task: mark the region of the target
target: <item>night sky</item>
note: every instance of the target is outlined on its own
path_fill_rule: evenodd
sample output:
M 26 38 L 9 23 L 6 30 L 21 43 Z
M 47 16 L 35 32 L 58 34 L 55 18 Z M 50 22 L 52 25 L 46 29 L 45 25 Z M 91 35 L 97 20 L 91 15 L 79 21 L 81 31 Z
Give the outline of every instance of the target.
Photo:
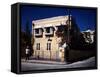
M 64 7 L 59 7 L 61 8 L 55 7 L 48 7 L 40 6 L 42 7 L 38 6 L 23 6 L 25 5 L 21 6 L 21 30 L 24 31 L 25 29 L 26 23 L 29 22 L 29 27 L 31 32 L 32 25 L 32 21 L 35 20 L 46 18 L 58 16 L 68 15 L 68 8 Z M 94 9 L 85 9 L 81 8 L 83 9 L 72 8 L 70 9 L 70 13 L 75 19 L 77 24 L 80 29 L 80 31 L 83 31 L 88 29 L 95 30 L 96 22 L 96 10 Z

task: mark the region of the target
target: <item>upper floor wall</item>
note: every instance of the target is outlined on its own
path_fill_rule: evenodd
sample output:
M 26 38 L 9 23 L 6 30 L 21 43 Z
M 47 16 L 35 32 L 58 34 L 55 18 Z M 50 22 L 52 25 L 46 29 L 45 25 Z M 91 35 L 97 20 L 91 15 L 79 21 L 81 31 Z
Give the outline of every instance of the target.
M 69 17 L 68 15 L 66 16 L 60 16 L 48 18 L 37 20 L 32 21 L 33 26 L 32 24 L 32 30 L 33 32 L 32 33 L 36 36 L 42 36 L 43 35 L 43 31 L 44 32 L 46 36 L 51 35 L 53 35 L 55 30 L 56 31 L 59 29 L 60 32 L 63 28 L 61 28 L 65 26 L 63 25 L 66 25 L 66 27 L 70 24 L 71 27 L 71 22 L 72 16 Z M 69 21 L 70 18 L 70 23 Z

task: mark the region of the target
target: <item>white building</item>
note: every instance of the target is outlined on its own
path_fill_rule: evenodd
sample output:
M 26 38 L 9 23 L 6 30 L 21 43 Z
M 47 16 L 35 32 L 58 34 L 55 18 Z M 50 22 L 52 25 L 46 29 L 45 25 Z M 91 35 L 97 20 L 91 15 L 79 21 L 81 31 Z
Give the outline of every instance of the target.
M 94 41 L 94 32 L 96 31 L 92 30 L 89 30 L 89 29 L 85 31 L 80 32 L 82 33 L 84 38 L 85 38 L 85 42 L 88 43 L 92 44 Z
M 33 56 L 36 58 L 40 58 L 54 60 L 59 60 L 64 61 L 64 55 L 65 57 L 64 53 L 65 55 L 65 50 L 64 50 L 67 45 L 65 40 L 67 37 L 67 36 L 65 36 L 66 38 L 64 39 L 62 39 L 62 34 L 63 36 L 64 29 L 66 29 L 68 33 L 68 30 L 70 30 L 72 25 L 72 16 L 69 17 L 68 15 L 66 16 L 60 16 L 48 18 L 36 20 L 33 20 L 32 23 L 33 24 L 32 27 L 32 37 L 33 35 L 32 39 L 34 40 L 33 47 L 34 51 Z M 61 35 L 59 38 L 56 33 L 57 33 L 60 32 L 61 34 Z M 61 42 L 63 41 L 63 43 Z M 61 44 L 62 43 L 62 46 Z

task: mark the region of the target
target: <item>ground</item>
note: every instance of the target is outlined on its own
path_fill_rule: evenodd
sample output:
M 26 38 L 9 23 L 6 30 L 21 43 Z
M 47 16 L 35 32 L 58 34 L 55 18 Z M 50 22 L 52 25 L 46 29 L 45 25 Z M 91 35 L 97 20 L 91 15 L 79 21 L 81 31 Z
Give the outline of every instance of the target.
M 49 69 L 54 69 L 67 68 L 72 68 L 85 67 L 94 67 L 95 65 L 95 57 L 91 57 L 87 59 L 82 61 L 78 61 L 73 63 L 68 64 L 59 62 L 55 62 L 51 61 L 53 62 L 47 61 L 49 63 L 47 63 L 44 61 L 32 60 L 26 61 L 22 61 L 21 63 L 21 67 L 22 71 L 36 70 Z

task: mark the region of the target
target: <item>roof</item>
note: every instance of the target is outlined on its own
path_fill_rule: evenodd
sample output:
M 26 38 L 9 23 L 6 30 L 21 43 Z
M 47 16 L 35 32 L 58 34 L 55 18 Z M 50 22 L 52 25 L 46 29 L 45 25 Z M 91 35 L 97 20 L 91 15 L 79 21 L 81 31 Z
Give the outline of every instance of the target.
M 34 27 L 37 28 L 43 27 L 54 26 L 64 24 L 66 24 L 66 22 L 68 19 L 68 15 L 64 16 L 60 16 L 47 18 L 43 19 L 35 20 L 32 21 L 32 24 L 34 24 Z
M 91 33 L 96 32 L 93 30 L 87 29 L 89 30 L 82 31 L 82 33 L 86 32 L 90 32 Z

